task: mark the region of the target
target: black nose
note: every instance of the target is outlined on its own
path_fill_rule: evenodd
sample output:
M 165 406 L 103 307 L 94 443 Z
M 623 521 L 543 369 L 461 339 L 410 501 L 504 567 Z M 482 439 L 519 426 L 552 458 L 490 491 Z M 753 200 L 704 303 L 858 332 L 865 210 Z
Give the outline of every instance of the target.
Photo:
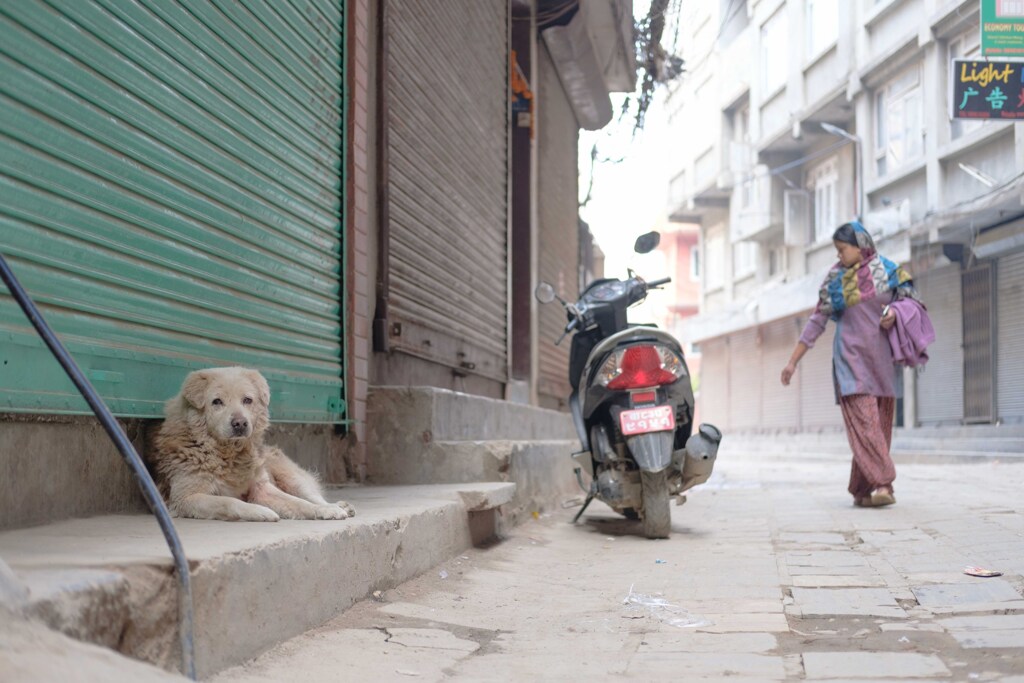
M 236 418 L 231 419 L 231 425 L 234 435 L 239 436 L 246 434 L 249 424 L 247 420 L 243 418 Z

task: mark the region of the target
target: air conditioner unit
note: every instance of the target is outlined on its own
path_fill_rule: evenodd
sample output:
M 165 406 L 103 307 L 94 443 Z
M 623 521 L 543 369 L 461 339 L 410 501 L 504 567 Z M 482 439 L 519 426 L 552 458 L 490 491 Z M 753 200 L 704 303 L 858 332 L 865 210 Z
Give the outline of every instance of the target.
M 805 190 L 786 189 L 784 193 L 783 203 L 784 217 L 784 243 L 788 246 L 805 246 L 809 239 L 811 228 L 810 199 L 810 193 Z

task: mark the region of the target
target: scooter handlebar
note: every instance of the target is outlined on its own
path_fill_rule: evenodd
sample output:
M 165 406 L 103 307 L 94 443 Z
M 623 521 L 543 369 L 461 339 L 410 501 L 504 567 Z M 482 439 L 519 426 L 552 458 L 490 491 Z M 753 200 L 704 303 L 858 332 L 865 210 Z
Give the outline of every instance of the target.
M 672 280 L 671 276 L 659 279 L 646 282 L 646 287 L 649 289 L 658 287 L 662 285 L 670 283 Z

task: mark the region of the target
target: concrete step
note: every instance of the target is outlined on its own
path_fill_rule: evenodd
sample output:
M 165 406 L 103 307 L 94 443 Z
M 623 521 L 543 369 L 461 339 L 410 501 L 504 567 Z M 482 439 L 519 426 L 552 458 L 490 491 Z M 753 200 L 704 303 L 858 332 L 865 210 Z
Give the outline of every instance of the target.
M 256 656 L 273 645 L 323 623 L 376 590 L 389 589 L 449 559 L 493 533 L 499 508 L 513 500 L 515 485 L 507 483 L 464 483 L 460 484 L 347 488 L 328 491 L 328 500 L 346 499 L 357 508 L 357 517 L 341 521 L 283 521 L 266 524 L 183 519 L 174 520 L 190 564 L 194 603 L 196 667 L 201 678 Z M 0 556 L 29 594 L 19 609 L 27 616 L 78 640 L 103 646 L 166 669 L 177 669 L 180 657 L 177 638 L 177 588 L 169 552 L 153 517 L 139 514 L 92 517 L 0 533 Z
M 511 517 L 502 521 L 513 523 L 520 515 L 551 508 L 580 493 L 573 472 L 572 453 L 580 448 L 570 415 L 565 413 L 429 387 L 372 387 L 368 407 L 368 481 L 375 485 L 394 485 L 475 481 L 505 481 L 517 484 L 516 498 L 507 510 Z

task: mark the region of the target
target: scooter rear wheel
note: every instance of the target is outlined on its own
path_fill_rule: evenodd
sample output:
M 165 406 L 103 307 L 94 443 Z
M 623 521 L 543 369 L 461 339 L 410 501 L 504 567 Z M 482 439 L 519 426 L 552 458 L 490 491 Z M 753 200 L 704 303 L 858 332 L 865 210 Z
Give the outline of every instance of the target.
M 643 523 L 644 535 L 648 538 L 668 538 L 671 530 L 671 511 L 669 493 L 668 470 L 664 469 L 659 472 L 641 471 L 641 482 L 643 505 Z

